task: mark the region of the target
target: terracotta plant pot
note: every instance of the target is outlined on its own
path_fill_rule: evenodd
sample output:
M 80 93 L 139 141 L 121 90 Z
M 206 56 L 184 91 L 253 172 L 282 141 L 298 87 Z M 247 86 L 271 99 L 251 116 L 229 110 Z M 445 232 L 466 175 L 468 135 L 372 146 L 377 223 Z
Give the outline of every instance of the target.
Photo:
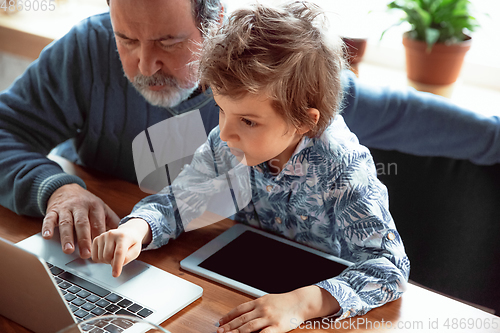
M 471 39 L 468 35 L 466 40 L 462 42 L 448 45 L 440 43 L 436 43 L 430 52 L 427 51 L 427 43 L 408 38 L 408 33 L 405 33 L 402 40 L 406 50 L 406 64 L 407 76 L 409 80 L 427 85 L 449 85 L 454 83 L 458 78 L 466 52 L 471 48 Z
M 346 46 L 347 56 L 346 54 L 347 61 L 354 73 L 358 76 L 358 63 L 361 62 L 363 55 L 364 55 L 367 43 L 367 39 L 363 38 L 355 38 L 341 37 Z

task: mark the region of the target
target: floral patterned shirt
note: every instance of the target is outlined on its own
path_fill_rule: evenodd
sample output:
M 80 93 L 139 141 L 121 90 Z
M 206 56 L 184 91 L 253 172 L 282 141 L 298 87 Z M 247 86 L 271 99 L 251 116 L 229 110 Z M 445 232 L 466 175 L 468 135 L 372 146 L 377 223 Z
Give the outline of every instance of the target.
M 388 196 L 386 187 L 378 180 L 374 163 L 369 150 L 358 143 L 356 136 L 348 129 L 341 116 L 337 115 L 335 119 L 319 138 L 303 137 L 291 157 L 279 174 L 273 176 L 267 162 L 253 167 L 241 165 L 228 150 L 226 143 L 220 140 L 218 126 L 211 132 L 206 143 L 197 150 L 190 165 L 186 165 L 173 184 L 159 193 L 143 199 L 122 222 L 134 217 L 144 218 L 151 227 L 153 239 L 148 249 L 156 248 L 165 244 L 186 229 L 187 223 L 208 209 L 211 189 L 224 187 L 228 179 L 222 175 L 238 170 L 247 177 L 230 177 L 232 188 L 239 187 L 245 189 L 235 201 L 240 208 L 232 218 L 236 221 L 262 229 L 354 263 L 338 276 L 316 283 L 319 287 L 324 288 L 339 302 L 341 319 L 364 314 L 371 309 L 399 298 L 405 289 L 409 274 L 410 265 L 402 242 L 388 209 Z M 226 218 L 230 212 L 215 212 Z

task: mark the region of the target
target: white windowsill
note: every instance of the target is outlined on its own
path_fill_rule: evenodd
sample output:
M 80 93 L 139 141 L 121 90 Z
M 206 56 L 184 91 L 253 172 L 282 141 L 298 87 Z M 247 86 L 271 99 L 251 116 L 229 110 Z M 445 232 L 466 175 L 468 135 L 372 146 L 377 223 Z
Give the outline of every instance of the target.
M 500 67 L 492 63 L 481 63 L 481 58 L 476 54 L 471 54 L 470 50 L 464 60 L 460 76 L 460 80 L 467 84 L 471 85 L 484 87 L 488 89 L 496 90 L 500 91 Z M 374 65 L 387 68 L 391 70 L 400 71 L 405 71 L 405 51 L 402 43 L 383 43 L 376 41 L 369 40 L 365 53 L 363 57 L 363 61 Z
M 500 117 L 500 89 L 493 89 L 482 86 L 475 85 L 464 81 L 461 76 L 457 82 L 456 81 L 450 100 L 460 106 L 485 115 L 490 116 L 495 115 Z M 403 87 L 408 86 L 405 69 L 401 69 L 386 67 L 374 63 L 364 59 L 359 65 L 359 79 L 370 84 L 377 85 L 381 85 L 397 87 Z M 403 58 L 403 66 L 404 64 L 404 56 Z

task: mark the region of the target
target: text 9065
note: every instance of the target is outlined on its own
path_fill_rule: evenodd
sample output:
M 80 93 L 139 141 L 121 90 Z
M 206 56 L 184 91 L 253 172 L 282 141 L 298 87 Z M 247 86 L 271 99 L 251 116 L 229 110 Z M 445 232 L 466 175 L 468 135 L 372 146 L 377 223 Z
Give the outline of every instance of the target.
M 0 0 L 1 3 L 0 10 L 6 12 L 11 12 L 11 13 L 19 11 L 54 11 L 56 7 L 55 4 L 55 0 Z

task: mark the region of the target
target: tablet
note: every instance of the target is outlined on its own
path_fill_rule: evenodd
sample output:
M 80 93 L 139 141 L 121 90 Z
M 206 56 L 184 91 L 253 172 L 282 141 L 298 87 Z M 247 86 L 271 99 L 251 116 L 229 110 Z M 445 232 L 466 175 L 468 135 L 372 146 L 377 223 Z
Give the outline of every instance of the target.
M 282 238 L 243 224 L 237 224 L 232 227 L 180 262 L 182 268 L 186 270 L 253 296 L 259 297 L 269 293 L 282 293 L 306 286 L 337 276 L 352 263 L 342 259 L 307 247 L 289 240 Z

